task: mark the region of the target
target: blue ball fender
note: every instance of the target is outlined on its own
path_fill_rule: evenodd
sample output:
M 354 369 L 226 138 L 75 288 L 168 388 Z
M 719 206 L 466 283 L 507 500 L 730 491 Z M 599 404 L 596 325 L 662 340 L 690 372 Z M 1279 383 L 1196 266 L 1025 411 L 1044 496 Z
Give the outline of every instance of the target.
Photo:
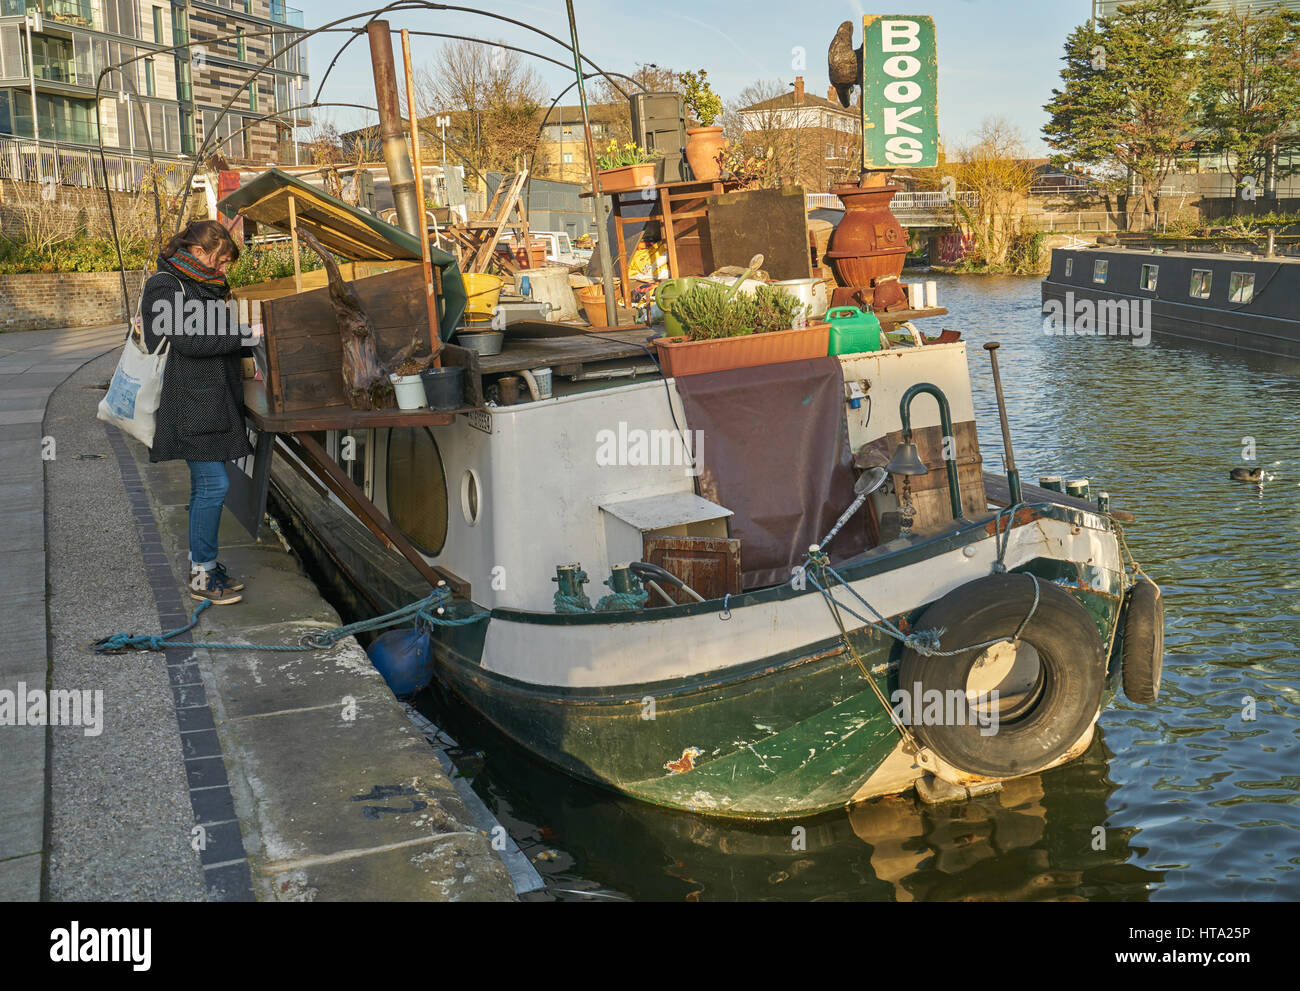
M 427 631 L 413 628 L 402 628 L 384 632 L 372 643 L 368 651 L 371 660 L 397 698 L 402 699 L 411 697 L 426 687 L 433 678 L 433 661 L 430 637 Z

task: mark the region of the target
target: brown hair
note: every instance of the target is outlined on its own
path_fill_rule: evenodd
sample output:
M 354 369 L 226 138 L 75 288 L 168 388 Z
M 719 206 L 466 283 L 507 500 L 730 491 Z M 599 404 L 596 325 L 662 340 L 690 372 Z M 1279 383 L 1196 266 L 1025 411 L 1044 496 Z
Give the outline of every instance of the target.
M 179 251 L 193 247 L 198 247 L 209 253 L 216 252 L 217 259 L 227 254 L 232 263 L 239 258 L 240 250 L 225 226 L 217 221 L 209 220 L 193 221 L 168 241 L 161 252 L 163 258 L 171 258 Z

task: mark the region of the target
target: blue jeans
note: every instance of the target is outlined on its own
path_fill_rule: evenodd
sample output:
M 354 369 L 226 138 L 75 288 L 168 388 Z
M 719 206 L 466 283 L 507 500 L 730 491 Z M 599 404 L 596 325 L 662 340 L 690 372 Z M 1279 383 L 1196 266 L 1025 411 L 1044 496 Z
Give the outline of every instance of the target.
M 191 477 L 189 516 L 189 549 L 192 563 L 208 569 L 215 567 L 218 556 L 218 531 L 225 498 L 229 485 L 224 462 L 187 461 Z

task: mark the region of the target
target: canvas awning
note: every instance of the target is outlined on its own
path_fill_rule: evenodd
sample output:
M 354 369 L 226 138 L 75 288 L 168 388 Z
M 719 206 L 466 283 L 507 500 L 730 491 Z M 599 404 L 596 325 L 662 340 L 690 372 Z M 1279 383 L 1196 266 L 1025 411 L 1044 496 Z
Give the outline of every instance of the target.
M 421 245 L 418 237 L 326 193 L 322 190 L 278 169 L 270 169 L 218 202 L 220 213 L 233 217 L 237 215 L 290 233 L 289 200 L 292 195 L 298 226 L 312 233 L 327 249 L 340 256 L 355 261 L 408 259 L 421 260 Z M 440 334 L 443 340 L 448 340 L 462 319 L 467 299 L 456 257 L 430 244 L 431 262 L 441 273 L 444 311 L 440 321 Z

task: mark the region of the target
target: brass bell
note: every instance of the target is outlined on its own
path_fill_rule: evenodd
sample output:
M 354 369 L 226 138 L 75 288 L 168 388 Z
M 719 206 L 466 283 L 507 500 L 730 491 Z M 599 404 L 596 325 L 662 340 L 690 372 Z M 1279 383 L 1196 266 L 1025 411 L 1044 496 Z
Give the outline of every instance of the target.
M 917 446 L 910 442 L 905 442 L 898 445 L 891 460 L 885 467 L 886 471 L 892 474 L 910 476 L 929 474 L 929 470 L 919 457 Z

